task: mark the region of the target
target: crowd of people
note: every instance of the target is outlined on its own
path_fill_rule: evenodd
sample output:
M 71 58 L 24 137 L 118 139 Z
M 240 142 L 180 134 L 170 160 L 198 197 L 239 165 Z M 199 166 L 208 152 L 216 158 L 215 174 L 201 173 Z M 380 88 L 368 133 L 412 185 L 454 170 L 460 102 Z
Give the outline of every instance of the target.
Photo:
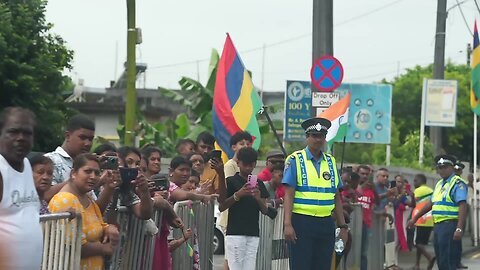
M 338 237 L 345 241 L 345 249 L 340 255 L 347 257 L 352 245 L 352 236 L 348 229 L 353 209 L 360 204 L 362 211 L 361 270 L 369 269 L 368 255 L 374 220 L 387 220 L 396 227 L 397 251 L 402 252 L 416 248 L 415 269 L 419 269 L 422 255 L 427 259 L 430 270 L 436 262 L 441 266 L 455 262 L 455 267 L 464 268 L 458 256 L 448 261 L 428 252 L 427 247 L 434 225 L 433 217 L 437 215 L 434 247 L 436 254 L 450 254 L 444 248 L 445 244 L 456 246 L 461 254 L 458 242 L 442 242 L 444 232 L 456 228 L 454 239 L 464 228 L 464 221 L 443 228 L 447 222 L 439 222 L 438 213 L 453 213 L 440 221 L 464 220 L 463 208 L 468 188 L 460 177 L 448 175 L 450 171 L 443 171 L 445 166 L 454 168 L 459 176 L 463 166 L 450 156 L 437 157 L 437 167 L 444 181 L 457 181 L 446 188 L 453 194 L 443 198 L 426 185 L 426 176 L 420 173 L 413 178 L 413 186 L 401 175 L 396 175 L 391 182 L 388 168 L 374 170 L 369 164 L 343 168 L 338 172 L 334 157 L 323 151 L 325 136 L 330 124 L 328 120 L 315 118 L 302 124 L 306 131 L 307 147 L 287 156 L 282 151 L 274 150 L 266 154 L 266 167 L 256 176 L 253 172 L 257 165 L 258 153 L 251 147 L 254 139 L 247 131 L 238 132 L 229 139 L 234 156 L 223 165 L 220 151 L 215 150 L 215 137 L 207 132 L 200 133 L 196 140 L 182 139 L 176 144 L 177 156 L 172 158 L 167 173 L 161 173 L 162 150 L 153 144 L 140 148 L 125 146 L 117 148 L 113 143 L 104 143 L 92 149 L 95 132 L 94 122 L 85 115 L 75 115 L 68 120 L 62 144 L 48 153 L 31 152 L 34 138 L 35 115 L 27 109 L 9 106 L 0 113 L 0 245 L 7 243 L 10 249 L 0 248 L 0 269 L 38 269 L 41 263 L 43 243 L 39 215 L 61 212 L 68 212 L 82 217 L 81 256 L 81 269 L 108 269 L 110 258 L 119 244 L 118 206 L 126 206 L 133 215 L 145 223 L 146 233 L 156 236 L 152 269 L 172 270 L 172 252 L 192 238 L 194 244 L 193 269 L 200 269 L 200 254 L 198 248 L 198 233 L 195 228 L 187 228 L 173 209 L 175 202 L 189 200 L 210 203 L 217 200 L 221 214 L 217 221 L 225 235 L 225 258 L 224 269 L 239 270 L 255 269 L 260 232 L 259 213 L 275 218 L 280 204 L 285 208 L 284 226 L 286 239 L 289 243 L 290 263 L 292 269 L 323 269 L 325 261 L 330 261 L 335 239 L 333 232 L 337 226 L 340 230 Z M 162 210 L 162 224 L 158 228 L 151 218 L 155 209 Z M 174 239 L 173 230 L 182 230 L 182 238 Z M 393 207 L 393 215 L 386 211 L 387 205 Z
M 62 212 L 71 212 L 73 216 L 82 215 L 81 256 L 81 269 L 108 269 L 110 258 L 119 244 L 119 225 L 117 221 L 118 206 L 124 206 L 139 219 L 144 220 L 147 234 L 155 235 L 155 246 L 152 269 L 167 270 L 172 268 L 171 253 L 189 239 L 194 238 L 194 269 L 200 269 L 197 233 L 194 228 L 186 228 L 172 206 L 178 201 L 190 200 L 208 203 L 218 200 L 219 208 L 225 210 L 225 231 L 226 261 L 230 262 L 230 269 L 254 269 L 259 238 L 259 212 L 275 217 L 275 209 L 284 202 L 281 196 L 284 156 L 282 152 L 274 151 L 268 154 L 267 166 L 258 179 L 252 176 L 259 154 L 251 147 L 253 139 L 248 132 L 239 132 L 231 137 L 231 145 L 236 155 L 224 165 L 220 156 L 214 149 L 215 139 L 209 132 L 200 133 L 196 140 L 182 139 L 177 144 L 178 155 L 172 158 L 167 174 L 161 173 L 161 160 L 163 152 L 152 144 L 140 148 L 125 146 L 117 148 L 113 143 L 104 143 L 92 149 L 95 132 L 94 122 L 87 116 L 81 114 L 71 117 L 66 125 L 63 143 L 51 152 L 43 153 L 31 152 L 34 138 L 35 115 L 27 109 L 16 107 L 9 107 L 0 112 L 0 240 L 16 247 L 0 253 L 0 269 L 38 269 L 41 264 L 43 244 L 39 215 Z M 152 219 L 154 209 L 163 210 L 162 224 L 158 229 Z M 174 239 L 173 230 L 182 230 L 182 238 Z M 27 255 L 31 260 L 21 260 Z

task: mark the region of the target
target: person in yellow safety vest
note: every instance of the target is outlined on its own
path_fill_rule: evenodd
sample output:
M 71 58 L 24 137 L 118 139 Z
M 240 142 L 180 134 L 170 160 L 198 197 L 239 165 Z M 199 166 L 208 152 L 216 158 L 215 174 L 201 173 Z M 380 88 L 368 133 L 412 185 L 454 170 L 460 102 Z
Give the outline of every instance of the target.
M 414 270 L 420 270 L 420 263 L 421 255 L 425 256 L 429 262 L 427 270 L 431 270 L 435 262 L 435 257 L 431 253 L 426 250 L 433 227 L 433 218 L 430 210 L 428 213 L 420 217 L 415 224 L 416 228 L 415 235 L 416 259 Z M 433 194 L 433 189 L 426 185 L 426 176 L 423 174 L 417 174 L 414 178 L 414 185 L 415 187 L 414 194 L 416 205 L 412 213 L 412 218 L 428 203 L 430 202 Z
M 467 207 L 466 201 L 467 199 L 467 182 L 455 174 L 454 167 L 456 161 L 455 157 L 448 155 L 440 155 L 435 158 L 437 173 L 442 177 L 436 184 L 431 201 L 426 204 L 409 222 L 407 226 L 412 227 L 417 220 L 431 210 L 434 223 L 434 245 L 435 253 L 439 270 L 456 270 L 461 257 L 461 242 L 466 215 Z
M 306 134 L 307 148 L 292 153 L 286 160 L 283 182 L 285 187 L 284 210 L 284 228 L 285 238 L 289 244 L 291 270 L 325 270 L 330 269 L 335 241 L 335 224 L 331 214 L 334 210 L 337 224 L 340 229 L 340 238 L 346 243 L 348 232 L 348 227 L 345 223 L 339 189 L 342 185 L 334 157 L 324 152 L 327 132 L 331 125 L 329 120 L 322 118 L 312 118 L 305 121 L 301 124 Z

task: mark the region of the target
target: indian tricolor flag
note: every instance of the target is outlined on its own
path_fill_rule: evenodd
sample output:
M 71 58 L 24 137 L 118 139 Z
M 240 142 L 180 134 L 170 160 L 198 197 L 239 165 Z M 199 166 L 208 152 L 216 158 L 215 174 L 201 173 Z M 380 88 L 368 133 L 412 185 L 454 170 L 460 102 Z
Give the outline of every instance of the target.
M 350 102 L 351 93 L 347 93 L 347 95 L 337 102 L 332 105 L 326 110 L 317 116 L 330 120 L 332 124 L 328 131 L 326 138 L 330 149 L 334 142 L 342 141 L 346 135 Z

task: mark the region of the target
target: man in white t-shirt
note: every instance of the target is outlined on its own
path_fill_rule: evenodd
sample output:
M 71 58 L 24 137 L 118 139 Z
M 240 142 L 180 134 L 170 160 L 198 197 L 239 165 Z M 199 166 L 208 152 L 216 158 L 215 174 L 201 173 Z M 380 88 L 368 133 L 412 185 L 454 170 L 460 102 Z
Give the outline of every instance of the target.
M 40 202 L 34 185 L 31 166 L 26 156 L 32 150 L 35 119 L 34 114 L 29 110 L 18 107 L 8 107 L 0 112 L 0 247 L 0 269 L 8 269 L 23 270 L 40 269 L 43 249 L 43 237 L 39 219 Z

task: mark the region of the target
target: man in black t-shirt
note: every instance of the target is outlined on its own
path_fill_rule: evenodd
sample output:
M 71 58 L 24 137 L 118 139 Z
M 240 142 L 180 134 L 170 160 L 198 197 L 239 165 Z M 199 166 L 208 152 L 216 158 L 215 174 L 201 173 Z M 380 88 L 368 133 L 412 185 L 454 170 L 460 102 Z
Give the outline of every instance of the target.
M 238 164 L 240 172 L 226 179 L 227 185 L 227 198 L 224 202 L 220 204 L 219 210 L 222 211 L 229 208 L 229 212 L 226 235 L 227 234 L 225 243 L 227 252 L 226 256 L 229 264 L 230 270 L 248 270 L 255 269 L 256 257 L 259 241 L 259 212 L 267 213 L 267 207 L 265 199 L 270 197 L 262 181 L 258 180 L 254 181 L 248 181 L 249 177 L 256 165 L 258 154 L 252 147 L 247 147 L 239 150 L 237 153 Z

